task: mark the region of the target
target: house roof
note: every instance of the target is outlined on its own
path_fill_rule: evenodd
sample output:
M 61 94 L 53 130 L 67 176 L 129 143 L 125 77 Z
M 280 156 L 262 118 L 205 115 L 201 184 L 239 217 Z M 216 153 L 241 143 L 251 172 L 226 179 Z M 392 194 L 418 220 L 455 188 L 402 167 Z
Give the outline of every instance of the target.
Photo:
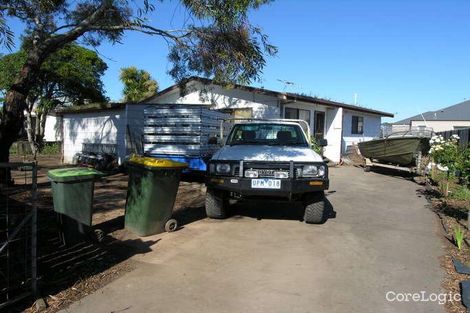
M 427 121 L 470 121 L 470 100 L 462 102 L 439 110 L 426 112 L 392 123 L 395 124 L 409 124 L 413 121 L 422 121 L 423 119 Z
M 76 113 L 85 113 L 98 112 L 112 110 L 117 110 L 124 109 L 126 105 L 126 103 L 92 103 L 88 104 L 79 106 L 74 106 L 62 107 L 58 109 L 55 111 L 57 115 Z
M 294 93 L 287 93 L 260 88 L 235 84 L 232 88 L 269 96 L 273 96 L 286 102 L 295 101 L 300 101 L 313 104 L 317 104 L 340 108 L 388 117 L 393 117 L 394 115 L 390 113 L 339 102 L 324 99 L 316 97 L 312 97 Z M 101 111 L 123 109 L 126 105 L 132 103 L 93 103 L 86 105 L 80 106 L 64 107 L 56 110 L 56 114 L 75 113 L 87 113 Z M 159 92 L 155 95 L 141 101 L 140 103 L 151 103 L 153 99 L 157 98 L 173 91 L 179 90 L 182 84 L 175 84 Z M 187 83 L 193 81 L 197 81 L 206 84 L 218 84 L 209 79 L 198 77 L 191 77 L 182 83 Z
M 264 95 L 271 96 L 287 101 L 300 101 L 313 104 L 317 104 L 335 107 L 340 107 L 346 109 L 383 116 L 388 117 L 395 117 L 392 113 L 385 112 L 354 105 L 328 100 L 316 97 L 307 96 L 294 93 L 288 93 L 271 90 L 249 86 L 234 84 L 233 88 Z M 152 100 L 170 92 L 177 90 L 181 87 L 181 84 L 175 84 L 159 92 L 155 95 L 144 100 L 141 102 L 151 102 Z M 209 79 L 198 77 L 190 77 L 183 83 L 187 83 L 191 81 L 197 81 L 206 84 L 211 84 L 220 85 Z

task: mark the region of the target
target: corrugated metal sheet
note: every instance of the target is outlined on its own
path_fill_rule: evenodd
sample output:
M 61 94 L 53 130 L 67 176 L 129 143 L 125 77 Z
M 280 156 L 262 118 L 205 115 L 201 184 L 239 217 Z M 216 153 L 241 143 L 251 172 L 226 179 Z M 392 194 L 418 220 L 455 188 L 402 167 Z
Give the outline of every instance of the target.
M 201 157 L 210 155 L 216 151 L 220 146 L 216 144 L 209 144 L 208 142 L 210 137 L 219 137 L 219 128 L 222 120 L 230 117 L 229 115 L 209 109 L 205 106 L 189 105 L 160 105 L 147 106 L 144 110 L 144 127 L 143 131 L 144 153 L 151 155 L 160 155 L 164 154 L 175 155 L 197 156 Z

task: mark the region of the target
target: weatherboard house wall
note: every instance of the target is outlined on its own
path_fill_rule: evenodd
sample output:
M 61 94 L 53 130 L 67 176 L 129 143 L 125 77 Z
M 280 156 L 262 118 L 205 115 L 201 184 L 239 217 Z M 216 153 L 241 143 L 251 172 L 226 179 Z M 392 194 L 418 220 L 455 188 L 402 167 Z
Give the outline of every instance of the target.
M 146 107 L 154 105 L 169 104 L 207 105 L 210 109 L 221 110 L 228 112 L 238 109 L 249 109 L 253 118 L 271 119 L 285 117 L 285 108 L 296 108 L 310 111 L 310 127 L 313 134 L 315 127 L 314 123 L 315 112 L 325 112 L 325 119 L 324 136 L 328 141 L 328 145 L 324 150 L 324 155 L 334 162 L 339 162 L 348 145 L 373 138 L 380 132 L 381 116 L 394 116 L 387 113 L 320 99 L 293 94 L 288 94 L 245 86 L 237 86 L 228 88 L 200 79 L 192 79 L 186 85 L 186 90 L 182 93 L 178 85 L 172 86 L 160 92 L 155 96 L 137 104 L 114 104 L 102 109 L 86 110 L 62 113 L 63 121 L 62 126 L 64 142 L 63 155 L 64 163 L 72 163 L 76 153 L 82 151 L 83 143 L 115 144 L 119 163 L 123 162 L 126 156 L 135 151 L 140 152 L 144 125 L 144 111 Z M 352 115 L 364 116 L 364 133 L 359 136 L 351 133 L 351 124 Z
M 218 85 L 210 84 L 204 84 L 201 82 L 196 81 L 187 84 L 186 91 L 182 96 L 180 89 L 176 89 L 162 95 L 158 95 L 146 101 L 150 104 L 169 104 L 173 103 L 178 104 L 186 104 L 207 105 L 216 110 L 228 110 L 252 108 L 252 118 L 280 118 L 280 108 L 279 99 L 271 96 L 267 96 L 243 90 L 232 88 L 228 89 Z
M 101 112 L 90 112 L 84 113 L 80 112 L 74 113 L 67 113 L 63 115 L 63 162 L 69 164 L 73 162 L 75 154 L 82 151 L 83 144 L 88 143 L 115 144 L 118 149 L 119 162 L 122 162 L 125 153 L 123 153 L 122 148 L 125 147 L 125 110 L 104 110 Z
M 348 147 L 363 141 L 368 141 L 373 139 L 379 137 L 380 133 L 381 125 L 381 118 L 380 116 L 347 110 L 344 110 L 343 117 L 342 130 L 342 153 L 344 154 L 348 149 Z M 352 134 L 352 122 L 353 116 L 359 116 L 363 117 L 364 124 L 363 133 L 361 134 Z

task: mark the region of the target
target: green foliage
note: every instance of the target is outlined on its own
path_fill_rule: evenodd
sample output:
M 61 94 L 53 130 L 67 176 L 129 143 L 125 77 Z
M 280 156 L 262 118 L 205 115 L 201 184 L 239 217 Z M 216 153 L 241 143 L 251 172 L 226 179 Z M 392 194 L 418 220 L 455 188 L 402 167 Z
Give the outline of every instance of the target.
M 323 149 L 318 143 L 315 137 L 312 136 L 311 139 L 311 149 L 315 151 L 317 153 L 321 155 L 323 151 Z
M 93 51 L 74 44 L 70 44 L 50 55 L 42 65 L 36 83 L 32 86 L 29 98 L 38 104 L 37 110 L 41 113 L 49 111 L 59 104 L 66 102 L 70 104 L 82 104 L 85 100 L 96 101 L 104 101 L 105 99 L 101 78 L 107 68 L 106 63 Z M 27 58 L 27 54 L 25 50 L 20 51 L 4 56 L 0 60 L 0 89 L 4 92 L 8 90 L 14 82 Z
M 451 138 L 444 140 L 442 136 L 433 136 L 430 141 L 431 146 L 430 155 L 435 163 L 439 164 L 440 166 L 448 169 L 448 174 L 452 177 L 456 175 L 468 178 L 470 177 L 470 148 L 461 148 L 459 145 L 459 137 L 456 135 L 451 136 Z
M 10 149 L 10 155 L 32 155 L 32 152 L 27 142 L 17 142 L 11 146 Z M 41 155 L 57 155 L 61 153 L 60 148 L 61 150 L 61 144 L 57 142 L 46 142 L 42 147 L 41 151 L 38 153 Z M 18 146 L 20 145 L 21 147 Z
M 48 143 L 45 143 L 40 153 L 43 155 L 55 155 L 60 154 L 60 144 L 56 142 L 52 142 Z
M 460 225 L 456 226 L 458 227 L 454 227 L 454 241 L 460 251 L 462 248 L 463 241 L 465 237 L 465 230 L 460 227 Z
M 148 72 L 144 70 L 140 70 L 133 66 L 129 67 L 121 68 L 120 79 L 124 84 L 123 95 L 124 93 L 124 102 L 139 102 L 156 94 L 158 88 L 158 84 L 151 76 Z
M 469 201 L 470 201 L 470 190 L 466 187 L 468 186 L 457 185 L 459 184 L 453 184 L 450 188 L 449 194 L 449 198 L 456 200 Z
M 14 34 L 8 24 L 8 18 L 16 19 L 23 23 L 26 34 L 37 39 L 36 43 L 28 46 L 27 51 L 36 50 L 43 44 L 51 45 L 43 51 L 54 51 L 56 46 L 71 43 L 78 39 L 85 44 L 94 47 L 105 41 L 120 44 L 127 30 L 140 32 L 166 39 L 170 49 L 169 58 L 173 65 L 169 72 L 178 81 L 193 75 L 206 76 L 220 82 L 239 83 L 247 83 L 252 80 L 258 80 L 266 62 L 264 55 L 275 55 L 278 49 L 268 42 L 268 38 L 259 27 L 251 24 L 249 20 L 249 12 L 272 1 L 270 0 L 237 0 L 225 1 L 203 0 L 185 0 L 181 1 L 186 10 L 187 17 L 184 24 L 174 30 L 166 30 L 150 24 L 148 15 L 156 10 L 156 5 L 151 0 L 135 1 L 126 0 L 118 1 L 98 1 L 84 0 L 72 1 L 30 0 L 12 1 L 0 0 L 0 43 L 12 48 L 14 40 Z M 86 20 L 86 26 L 82 23 Z
M 450 175 L 454 175 L 456 170 L 457 165 L 459 156 L 459 151 L 458 138 L 453 137 L 446 141 L 442 136 L 438 135 L 439 136 L 433 136 L 430 141 L 431 148 L 429 152 L 434 162 L 438 164 L 442 167 L 446 167 L 448 170 Z

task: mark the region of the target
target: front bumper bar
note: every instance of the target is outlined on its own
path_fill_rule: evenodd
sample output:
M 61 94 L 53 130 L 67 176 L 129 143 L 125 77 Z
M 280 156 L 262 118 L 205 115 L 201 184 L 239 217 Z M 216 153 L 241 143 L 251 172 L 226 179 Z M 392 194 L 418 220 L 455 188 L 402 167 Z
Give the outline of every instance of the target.
M 206 185 L 211 188 L 231 192 L 243 197 L 262 196 L 273 197 L 292 198 L 293 196 L 303 194 L 325 190 L 329 188 L 329 180 L 324 178 L 313 178 L 291 179 L 281 179 L 281 185 L 280 189 L 260 189 L 251 187 L 251 178 L 244 178 L 232 176 L 209 176 L 206 181 Z

